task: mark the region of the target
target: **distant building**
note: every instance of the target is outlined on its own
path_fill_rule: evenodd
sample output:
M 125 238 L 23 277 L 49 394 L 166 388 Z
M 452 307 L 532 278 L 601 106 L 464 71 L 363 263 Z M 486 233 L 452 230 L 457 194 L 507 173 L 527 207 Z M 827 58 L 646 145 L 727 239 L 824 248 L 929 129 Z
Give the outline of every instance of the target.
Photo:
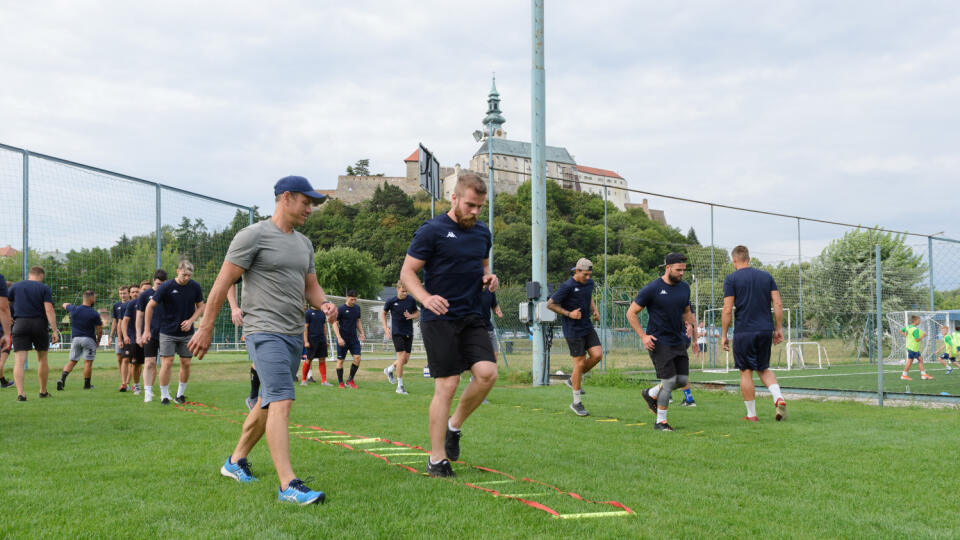
M 20 251 L 13 248 L 9 245 L 0 248 L 0 257 L 14 257 L 20 254 Z
M 613 203 L 619 210 L 626 210 L 629 200 L 629 193 L 626 189 L 627 181 L 614 171 L 578 165 L 576 167 L 580 184 L 580 191 L 597 195 L 603 198 L 605 189 L 608 202 Z
M 626 204 L 626 209 L 641 208 L 649 219 L 660 223 L 665 226 L 668 226 L 663 210 L 649 209 L 648 201 L 645 197 L 640 204 L 636 204 L 630 203 Z

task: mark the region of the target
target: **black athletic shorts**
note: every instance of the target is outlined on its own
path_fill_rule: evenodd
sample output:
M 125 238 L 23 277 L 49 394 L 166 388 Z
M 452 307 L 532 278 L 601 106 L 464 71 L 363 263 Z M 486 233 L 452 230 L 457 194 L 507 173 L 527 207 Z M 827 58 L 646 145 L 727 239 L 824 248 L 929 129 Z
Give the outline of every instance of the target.
M 747 332 L 735 333 L 733 337 L 733 351 L 735 366 L 740 370 L 764 371 L 769 369 L 772 343 L 772 331 L 763 332 Z
M 13 348 L 14 351 L 28 351 L 32 348 L 40 352 L 48 351 L 50 342 L 47 319 L 41 317 L 33 318 L 15 318 L 12 330 Z
M 392 337 L 393 343 L 395 348 L 395 352 L 403 352 L 410 353 L 412 349 L 413 336 L 399 335 L 394 334 Z
M 473 315 L 459 320 L 437 320 L 421 322 L 421 330 L 431 378 L 445 377 L 458 375 L 471 369 L 472 365 L 481 361 L 496 362 L 495 357 L 485 323 L 481 317 Z
M 159 334 L 152 334 L 151 339 L 142 347 L 143 353 L 143 357 L 155 358 L 158 356 L 159 344 Z
M 307 359 L 310 360 L 317 358 L 325 359 L 328 354 L 328 344 L 326 340 L 314 340 L 310 339 L 310 346 L 307 350 Z
M 595 330 L 591 329 L 588 335 L 566 339 L 570 352 L 570 356 L 575 358 L 586 356 L 586 351 L 601 344 L 600 340 Z
M 686 348 L 682 346 L 667 346 L 658 344 L 653 351 L 650 351 L 650 356 L 656 370 L 657 377 L 661 379 L 667 379 L 677 375 L 689 375 L 689 360 Z
M 145 360 L 144 348 L 135 343 L 132 343 L 124 346 L 124 350 L 123 357 L 129 358 L 132 365 L 143 365 Z

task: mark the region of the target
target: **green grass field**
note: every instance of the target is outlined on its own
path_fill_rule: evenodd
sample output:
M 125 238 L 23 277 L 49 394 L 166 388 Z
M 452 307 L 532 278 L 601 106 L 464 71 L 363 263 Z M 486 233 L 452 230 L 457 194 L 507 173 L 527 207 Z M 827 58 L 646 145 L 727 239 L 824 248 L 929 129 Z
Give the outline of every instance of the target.
M 760 423 L 742 423 L 743 405 L 736 394 L 697 390 L 697 408 L 672 407 L 669 418 L 677 433 L 655 432 L 636 385 L 588 386 L 584 402 L 594 416 L 579 419 L 569 411 L 570 391 L 561 385 L 533 388 L 501 382 L 466 426 L 455 482 L 419 475 L 425 461 L 427 410 L 433 385 L 421 376 L 417 360 L 406 378 L 409 396 L 397 396 L 380 372 L 386 361 L 367 361 L 359 376 L 359 391 L 316 386 L 298 389 L 291 448 L 295 470 L 329 495 L 326 505 L 300 508 L 276 503 L 277 482 L 264 441 L 249 457 L 260 482 L 246 486 L 220 476 L 218 469 L 237 441 L 247 390 L 247 365 L 239 355 L 220 354 L 196 363 L 187 395 L 196 404 L 183 407 L 144 404 L 138 396 L 116 392 L 118 377 L 113 359 L 101 354 L 94 375 L 95 390 L 83 392 L 78 371 L 52 399 L 38 400 L 35 370 L 27 373 L 28 403 L 16 403 L 13 389 L 0 390 L 0 456 L 6 483 L 1 495 L 4 537 L 223 537 L 500 538 L 769 537 L 773 538 L 874 537 L 898 538 L 955 537 L 960 525 L 954 502 L 958 475 L 951 452 L 960 421 L 955 409 L 883 408 L 852 402 L 791 401 L 789 421 L 776 423 L 769 400 L 758 401 Z M 52 358 L 51 387 L 64 362 L 59 353 Z M 619 516 L 620 508 L 607 503 L 615 500 L 634 513 Z M 549 511 L 516 500 L 537 502 Z

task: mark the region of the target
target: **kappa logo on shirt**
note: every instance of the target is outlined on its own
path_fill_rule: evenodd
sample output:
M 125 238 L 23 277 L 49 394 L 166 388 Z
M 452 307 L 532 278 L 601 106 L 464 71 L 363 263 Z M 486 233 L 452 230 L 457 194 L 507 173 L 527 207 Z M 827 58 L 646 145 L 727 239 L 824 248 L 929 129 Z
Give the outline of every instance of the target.
M 577 287 L 575 287 L 574 292 L 579 292 L 580 289 Z
M 662 289 L 661 288 L 660 294 L 662 295 L 666 295 L 669 293 L 666 290 Z
M 457 236 L 451 231 L 449 231 L 446 237 L 449 238 L 457 238 Z
M 171 294 L 177 294 L 178 292 L 178 290 L 177 289 L 173 289 L 171 292 Z

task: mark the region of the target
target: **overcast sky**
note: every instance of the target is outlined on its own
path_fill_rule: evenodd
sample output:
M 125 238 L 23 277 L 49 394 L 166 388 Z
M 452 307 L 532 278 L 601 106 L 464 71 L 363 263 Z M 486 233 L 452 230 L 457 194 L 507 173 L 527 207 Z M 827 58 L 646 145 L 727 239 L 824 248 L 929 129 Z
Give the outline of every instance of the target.
M 304 174 L 318 189 L 334 189 L 337 175 L 359 158 L 370 158 L 372 171 L 403 176 L 403 160 L 422 140 L 445 165 L 467 164 L 479 145 L 470 137 L 484 116 L 491 72 L 496 72 L 509 139 L 530 140 L 530 4 L 524 1 L 320 2 L 117 2 L 0 0 L 0 142 L 272 210 L 272 183 L 284 174 Z M 771 211 L 960 237 L 955 215 L 958 170 L 960 69 L 960 5 L 952 2 L 737 2 L 547 1 L 546 17 L 547 143 L 568 148 L 579 164 L 615 170 L 634 188 Z M 796 222 L 716 212 L 717 245 L 751 244 L 769 260 L 796 256 Z M 694 225 L 701 241 L 709 242 L 709 210 L 651 198 L 683 232 Z M 804 257 L 814 255 L 839 229 L 804 225 Z

